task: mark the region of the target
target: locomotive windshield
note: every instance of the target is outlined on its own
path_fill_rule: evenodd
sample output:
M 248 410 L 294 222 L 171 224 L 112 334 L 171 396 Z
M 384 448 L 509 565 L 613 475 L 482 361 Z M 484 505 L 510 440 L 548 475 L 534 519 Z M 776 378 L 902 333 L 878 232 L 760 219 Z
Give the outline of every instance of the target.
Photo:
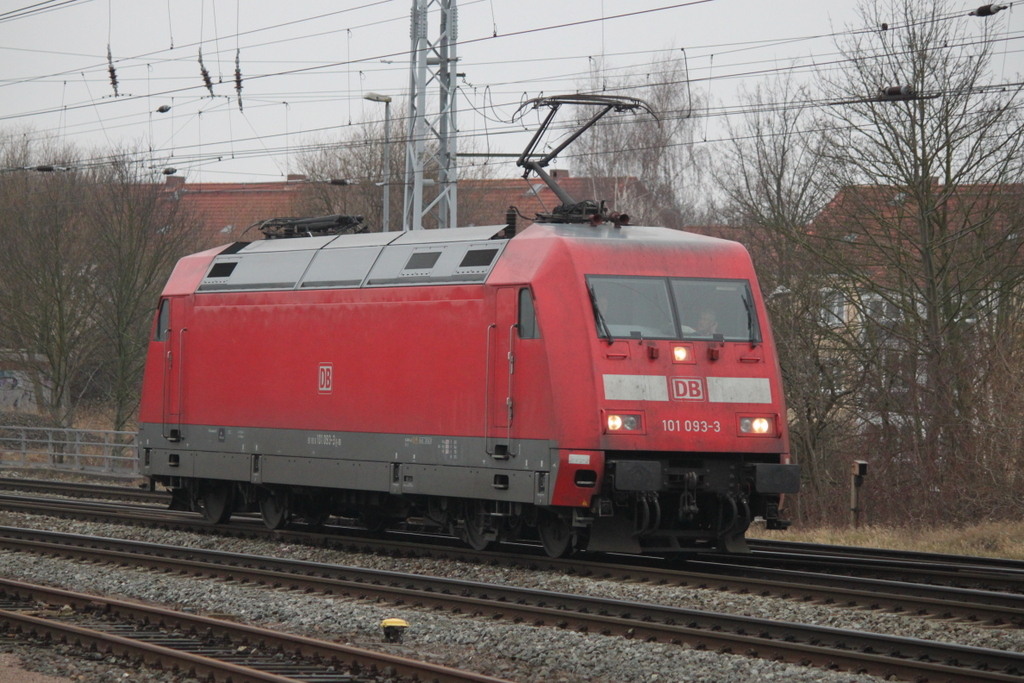
M 716 340 L 742 342 L 761 342 L 761 335 L 749 283 L 745 280 L 610 276 L 586 276 L 594 308 L 598 335 L 611 338 L 676 339 Z

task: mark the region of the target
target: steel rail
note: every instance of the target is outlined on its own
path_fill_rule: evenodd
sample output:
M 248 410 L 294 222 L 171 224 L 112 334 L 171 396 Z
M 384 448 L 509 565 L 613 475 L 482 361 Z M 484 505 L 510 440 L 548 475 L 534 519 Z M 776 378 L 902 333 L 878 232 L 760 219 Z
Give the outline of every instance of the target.
M 207 576 L 295 590 L 313 590 L 363 599 L 382 598 L 402 606 L 427 607 L 534 624 L 675 643 L 689 642 L 694 647 L 815 664 L 819 666 L 920 679 L 960 681 L 1024 681 L 1024 654 L 908 638 L 671 607 L 417 575 L 186 548 L 174 548 L 105 539 L 85 539 L 100 547 L 70 547 L 61 545 L 55 533 L 51 542 L 9 539 L 2 543 L 30 551 L 120 564 L 131 563 L 198 576 Z M 129 552 L 118 552 L 112 545 L 123 545 Z
M 171 522 L 178 520 L 199 522 L 196 513 L 170 510 L 159 505 L 118 503 L 114 501 L 88 500 L 80 498 L 63 498 L 33 497 L 0 493 L 0 508 L 13 512 L 21 512 L 69 518 L 80 518 L 89 517 L 101 521 L 123 521 L 135 517 L 148 519 L 160 519 Z M 205 526 L 210 529 L 210 524 L 206 521 Z
M 750 538 L 748 542 L 758 558 L 803 561 L 808 555 L 833 561 L 838 560 L 845 569 L 850 567 L 848 560 L 859 562 L 862 568 L 882 568 L 891 570 L 906 567 L 922 570 L 941 568 L 943 573 L 954 572 L 962 580 L 966 579 L 975 584 L 985 581 L 995 569 L 1000 579 L 1017 574 L 1024 578 L 1024 561 L 1001 558 L 953 555 L 923 552 L 808 543 Z M 136 501 L 158 504 L 168 504 L 171 493 L 125 486 L 54 480 L 0 477 L 0 490 L 17 490 L 80 497 Z M 704 553 L 703 557 L 710 564 L 715 564 L 715 573 L 720 573 L 723 565 L 737 564 L 728 557 Z
M 748 543 L 753 550 L 804 555 L 810 554 L 837 557 L 870 558 L 904 562 L 921 562 L 948 565 L 963 565 L 978 569 L 990 569 L 995 568 L 1014 571 L 1024 574 L 1024 560 L 966 555 L 951 555 L 929 552 L 850 546 L 845 546 L 748 538 Z
M 55 480 L 25 479 L 0 477 L 0 490 L 41 492 L 76 497 L 85 497 L 106 499 L 139 501 L 160 504 L 168 504 L 171 499 L 171 493 L 163 491 L 154 491 L 144 488 L 105 484 L 96 484 Z
M 244 644 L 258 643 L 260 648 L 296 653 L 304 657 L 342 663 L 350 668 L 379 671 L 387 669 L 406 679 L 442 683 L 509 683 L 502 679 L 373 651 L 203 616 L 187 614 L 158 607 L 4 579 L 0 579 L 0 594 L 59 605 L 69 605 L 78 610 L 101 610 L 110 615 L 140 623 L 179 629 L 183 631 L 225 637 Z M 47 633 L 70 643 L 78 643 L 163 667 L 176 666 L 201 678 L 213 676 L 220 681 L 266 683 L 301 683 L 301 679 L 284 676 L 139 640 L 7 610 L 0 610 L 0 626 L 9 630 L 19 625 L 26 632 Z
M 694 554 L 696 558 L 719 565 L 748 564 L 753 557 L 759 565 L 761 560 L 782 562 L 803 561 L 809 556 L 819 559 L 827 566 L 831 564 L 848 568 L 852 559 L 861 567 L 892 570 L 907 567 L 920 570 L 941 569 L 962 579 L 983 580 L 996 570 L 999 579 L 1020 575 L 1024 580 L 1024 561 L 1012 559 L 954 555 L 850 546 L 842 546 L 749 538 L 748 543 L 756 552 L 750 555 L 735 555 L 711 553 Z M 134 500 L 166 505 L 170 500 L 170 493 L 124 486 L 0 477 L 0 490 L 17 490 L 54 493 L 60 495 L 119 500 Z M 14 499 L 0 496 L 0 500 L 13 503 Z M 359 534 L 360 529 L 349 529 L 350 533 Z M 246 515 L 235 515 L 242 519 Z M 692 559 L 682 561 L 688 564 Z
M 60 642 L 69 643 L 151 664 L 161 668 L 170 667 L 186 671 L 190 677 L 202 680 L 228 680 L 240 683 L 302 683 L 297 679 L 259 671 L 251 668 L 161 646 L 57 621 L 0 609 L 0 626 L 6 633 L 17 632 L 28 632 L 36 636 L 43 635 Z
M 480 552 L 467 549 L 376 539 L 347 539 L 300 531 L 268 531 L 254 518 L 241 525 L 212 525 L 204 520 L 195 520 L 195 513 L 167 512 L 174 520 L 169 520 L 162 511 L 147 510 L 140 514 L 146 522 L 195 532 L 281 539 L 317 545 L 329 545 L 354 551 L 450 558 L 455 560 L 497 563 L 617 580 L 644 582 L 773 596 L 800 602 L 815 601 L 849 607 L 864 607 L 920 616 L 926 615 L 979 621 L 998 626 L 1024 626 L 1024 595 L 1010 593 L 870 578 L 733 564 L 726 558 L 719 563 L 714 555 L 687 561 L 681 569 L 615 564 L 605 561 L 571 559 L 559 560 L 542 557 Z M 27 500 L 18 496 L 9 506 L 49 514 L 62 510 L 81 517 L 82 501 Z M 104 521 L 125 522 L 125 509 L 98 502 L 87 516 Z M 650 563 L 646 558 L 631 558 L 640 563 Z
M 705 562 L 716 567 L 733 565 L 742 566 L 752 564 L 763 565 L 774 560 L 789 565 L 807 561 L 808 556 L 820 560 L 824 568 L 837 566 L 848 570 L 854 563 L 863 570 L 896 571 L 906 568 L 917 571 L 928 581 L 941 580 L 945 576 L 965 582 L 979 583 L 991 579 L 1004 582 L 1018 575 L 1024 582 L 1024 561 L 1007 559 L 919 552 L 770 540 L 752 538 L 747 541 L 755 552 L 750 555 L 724 555 L 713 553 L 700 553 L 679 563 L 688 566 L 695 562 Z M 170 494 L 123 486 L 0 477 L 0 490 L 18 490 L 55 493 L 61 495 L 128 500 L 165 504 L 170 501 Z M 13 505 L 24 497 L 0 497 L 0 501 Z M 347 533 L 359 535 L 360 529 L 346 529 Z M 195 517 L 186 513 L 182 517 L 187 519 Z M 236 515 L 236 519 L 245 519 L 245 515 Z M 196 526 L 205 524 L 201 520 Z
M 790 552 L 755 551 L 748 555 L 719 555 L 702 557 L 701 561 L 724 567 L 773 567 L 781 569 L 794 569 L 832 575 L 852 575 L 908 581 L 925 584 L 938 584 L 1024 594 L 1024 573 L 994 566 L 976 566 L 956 563 L 932 562 L 912 562 L 865 557 L 846 556 L 822 554 L 801 554 Z
M 753 568 L 749 575 L 723 571 L 721 566 L 712 565 L 707 573 L 691 572 L 677 572 L 677 585 L 778 597 L 802 602 L 815 601 L 849 607 L 861 607 L 910 615 L 979 621 L 995 626 L 1024 627 L 1024 595 L 1010 594 L 1002 592 L 919 584 L 909 582 L 766 568 Z

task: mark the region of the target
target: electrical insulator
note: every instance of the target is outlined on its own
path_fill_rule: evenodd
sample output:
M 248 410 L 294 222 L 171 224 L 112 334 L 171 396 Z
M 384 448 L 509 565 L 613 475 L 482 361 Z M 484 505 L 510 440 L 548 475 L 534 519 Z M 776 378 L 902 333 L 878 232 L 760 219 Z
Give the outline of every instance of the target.
M 969 13 L 970 16 L 985 17 L 991 16 L 1006 8 L 1006 5 L 992 4 L 986 4 L 988 5 L 983 5 L 974 10 Z
M 883 100 L 901 100 L 912 99 L 916 94 L 912 87 L 905 85 L 901 86 L 895 86 L 883 88 L 880 93 Z
M 205 86 L 209 92 L 211 97 L 214 96 L 212 79 L 209 72 L 205 66 L 203 59 L 201 48 L 200 47 L 198 54 L 198 61 L 201 68 L 201 76 Z
M 118 88 L 118 81 L 114 64 L 112 59 L 112 55 L 110 45 L 108 44 L 107 56 L 108 62 L 108 70 L 115 98 L 119 95 Z
M 240 67 L 240 50 L 236 50 L 235 69 L 235 88 L 237 96 L 237 101 L 240 112 L 243 110 L 241 94 L 243 88 L 242 81 L 242 73 Z

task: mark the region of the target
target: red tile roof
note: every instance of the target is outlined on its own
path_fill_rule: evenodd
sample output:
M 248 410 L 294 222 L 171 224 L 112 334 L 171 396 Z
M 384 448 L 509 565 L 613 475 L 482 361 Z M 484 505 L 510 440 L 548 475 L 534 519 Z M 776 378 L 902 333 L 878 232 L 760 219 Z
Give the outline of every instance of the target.
M 203 236 L 214 243 L 226 243 L 238 240 L 242 233 L 252 224 L 269 218 L 292 215 L 298 203 L 303 182 L 297 179 L 281 182 L 257 183 L 212 183 L 186 184 L 183 178 L 173 176 L 168 178 L 164 189 L 168 199 L 183 203 L 186 210 L 194 214 L 203 225 Z M 260 239 L 261 235 L 251 229 L 245 239 Z
M 944 186 L 933 180 L 927 194 L 922 196 L 896 186 L 860 185 L 843 187 L 808 227 L 808 237 L 817 241 L 818 248 L 840 254 L 845 263 L 879 282 L 890 281 L 926 258 L 950 278 L 977 279 L 978 255 L 984 254 L 990 268 L 1017 260 L 1021 251 L 1020 233 L 1024 227 L 1024 184 L 971 184 Z M 918 205 L 918 198 L 925 198 L 929 204 L 924 210 Z M 905 259 L 903 266 L 895 267 L 896 258 Z
M 898 187 L 881 185 L 855 185 L 842 188 L 812 222 L 810 228 L 812 233 L 826 235 L 831 234 L 841 236 L 848 232 L 869 232 L 913 230 L 920 216 L 914 195 Z M 953 224 L 968 226 L 980 221 L 995 221 L 994 228 L 1001 229 L 1019 222 L 1018 213 L 1024 203 L 1024 184 L 967 184 L 955 186 L 942 186 L 933 180 L 928 196 L 935 206 L 929 208 L 930 221 L 945 220 Z

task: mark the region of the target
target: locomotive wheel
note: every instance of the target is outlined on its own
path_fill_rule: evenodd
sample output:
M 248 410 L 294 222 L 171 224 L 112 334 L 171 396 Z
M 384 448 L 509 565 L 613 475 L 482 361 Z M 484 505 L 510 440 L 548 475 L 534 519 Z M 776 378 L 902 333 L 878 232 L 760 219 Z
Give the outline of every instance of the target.
M 492 543 L 486 537 L 487 528 L 486 523 L 487 519 L 484 507 L 479 503 L 474 502 L 466 504 L 465 513 L 465 522 L 464 529 L 460 530 L 460 538 L 475 550 L 480 551 L 486 550 Z
M 209 482 L 204 487 L 197 501 L 199 508 L 205 519 L 215 524 L 222 524 L 227 522 L 231 517 L 233 505 L 233 487 L 230 483 Z
M 543 510 L 538 512 L 537 532 L 546 553 L 549 557 L 556 558 L 569 556 L 573 548 L 573 534 L 571 525 L 561 516 L 555 513 Z
M 274 530 L 283 528 L 288 522 L 290 517 L 290 512 L 286 494 L 273 491 L 264 491 L 259 498 L 259 507 L 262 519 L 265 525 L 268 529 Z

